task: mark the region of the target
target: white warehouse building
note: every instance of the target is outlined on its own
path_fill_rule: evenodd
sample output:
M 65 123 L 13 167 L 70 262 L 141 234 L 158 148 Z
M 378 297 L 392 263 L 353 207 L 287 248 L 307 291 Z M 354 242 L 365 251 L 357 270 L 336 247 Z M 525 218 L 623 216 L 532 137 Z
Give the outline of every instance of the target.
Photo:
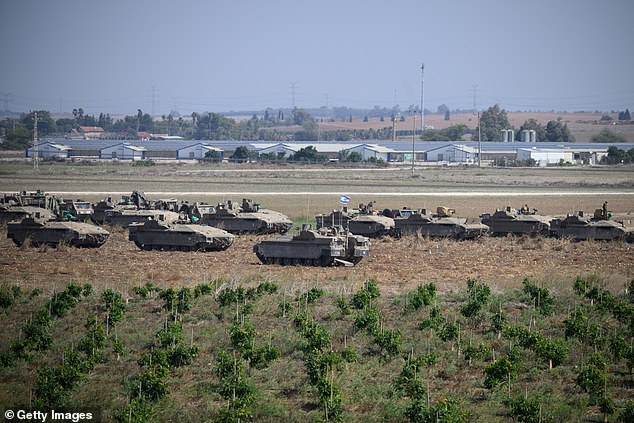
M 469 163 L 473 163 L 477 162 L 478 154 L 478 149 L 461 144 L 449 144 L 426 151 L 426 160 L 434 162 L 448 162 Z
M 562 161 L 565 162 L 573 163 L 573 151 L 566 149 L 553 149 L 532 147 L 534 148 L 524 148 L 518 149 L 517 156 L 517 160 L 524 161 L 532 159 L 540 166 L 544 167 L 553 164 L 558 164 Z
M 145 159 L 145 154 L 146 148 L 125 143 L 122 143 L 106 147 L 100 150 L 100 158 L 105 159 L 128 160 L 141 160 Z
M 344 150 L 349 153 L 355 152 L 359 154 L 363 158 L 361 159 L 365 161 L 369 160 L 373 158 L 377 160 L 390 161 L 394 160 L 393 154 L 397 152 L 391 148 L 374 144 L 361 144 Z
M 37 154 L 38 158 L 45 159 L 64 159 L 68 158 L 71 147 L 67 145 L 50 142 L 45 142 L 45 143 L 38 145 L 38 149 Z M 26 157 L 34 157 L 34 147 L 29 147 L 26 153 Z
M 223 150 L 207 144 L 199 143 L 197 144 L 191 145 L 181 148 L 177 150 L 177 158 L 182 160 L 185 159 L 205 159 L 207 152 L 216 152 L 219 154 L 219 158 L 223 158 L 224 154 Z

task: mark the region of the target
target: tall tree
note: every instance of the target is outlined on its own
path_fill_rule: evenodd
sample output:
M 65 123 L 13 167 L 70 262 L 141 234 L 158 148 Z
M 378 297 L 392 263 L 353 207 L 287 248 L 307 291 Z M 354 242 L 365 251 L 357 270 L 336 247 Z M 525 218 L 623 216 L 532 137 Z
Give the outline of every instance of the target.
M 197 117 L 194 136 L 199 139 L 212 139 L 216 140 L 221 139 L 230 139 L 233 131 L 236 127 L 235 121 L 226 117 L 221 114 L 210 112 Z
M 592 136 L 591 139 L 592 142 L 601 143 L 623 143 L 627 141 L 625 136 L 623 134 L 614 132 L 607 128 L 603 128 L 599 133 Z
M 306 111 L 304 109 L 298 108 L 294 108 L 292 112 L 292 116 L 293 124 L 296 125 L 302 125 L 307 121 L 309 121 L 314 120 L 312 116 Z
M 50 112 L 42 110 L 31 112 L 23 116 L 21 120 L 23 126 L 31 132 L 33 132 L 34 126 L 34 114 L 37 113 L 37 120 L 38 136 L 45 136 L 56 132 L 56 122 L 51 118 Z
M 566 124 L 562 124 L 560 120 L 554 121 L 552 120 L 547 123 L 545 131 L 545 137 L 547 142 L 559 143 L 574 142 L 574 138 Z
M 481 137 L 482 141 L 500 141 L 500 131 L 503 129 L 509 129 L 511 128 L 506 111 L 502 109 L 496 104 L 485 111 L 481 114 L 480 119 Z M 477 127 L 474 135 L 477 140 L 478 132 Z

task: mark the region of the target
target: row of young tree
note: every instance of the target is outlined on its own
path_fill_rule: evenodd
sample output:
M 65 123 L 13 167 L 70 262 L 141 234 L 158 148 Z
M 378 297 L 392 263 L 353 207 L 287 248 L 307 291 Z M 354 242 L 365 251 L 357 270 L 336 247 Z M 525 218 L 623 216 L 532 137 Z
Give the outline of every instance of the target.
M 32 397 L 35 409 L 68 409 L 86 396 L 74 397 L 84 384 L 122 382 L 126 400 L 117 399 L 118 411 L 108 417 L 118 422 L 149 422 L 199 406 L 178 404 L 192 392 L 213 404 L 196 410 L 213 414 L 212 421 L 228 422 L 290 419 L 287 411 L 266 406 L 266 400 L 282 398 L 286 408 L 302 406 L 302 415 L 310 418 L 319 413 L 326 423 L 362 419 L 369 401 L 390 408 L 382 413 L 388 420 L 418 422 L 462 422 L 507 416 L 517 422 L 595 421 L 599 411 L 604 421 L 631 422 L 634 417 L 634 404 L 628 394 L 634 367 L 634 279 L 625 284 L 615 295 L 597 275 L 575 278 L 571 293 L 555 293 L 536 281 L 524 278 L 521 290 L 496 295 L 488 284 L 467 278 L 466 290 L 441 295 L 432 281 L 395 298 L 382 298 L 378 281 L 368 278 L 358 290 L 332 295 L 317 287 L 289 292 L 268 280 L 248 288 L 220 278 L 191 287 L 161 289 L 150 282 L 135 288 L 130 302 L 109 288 L 96 298 L 91 285 L 72 285 L 43 302 L 3 356 L 4 377 L 9 380 L 20 373 L 15 370 L 37 371 L 37 377 L 27 379 L 33 384 Z M 0 308 L 6 314 L 23 292 L 17 286 L 0 288 Z M 63 317 L 85 318 L 85 329 L 60 338 Z M 152 323 L 151 335 L 128 331 L 146 320 Z M 277 392 L 289 392 L 308 402 L 291 401 Z M 126 339 L 127 347 L 117 337 L 120 325 L 125 325 Z M 114 389 L 107 396 L 121 396 L 121 390 Z M 60 360 L 49 360 L 46 356 L 61 354 Z M 125 369 L 126 375 L 107 376 Z M 92 401 L 107 403 L 108 397 Z M 27 302 L 40 294 L 32 292 Z M 20 360 L 29 366 L 16 367 Z

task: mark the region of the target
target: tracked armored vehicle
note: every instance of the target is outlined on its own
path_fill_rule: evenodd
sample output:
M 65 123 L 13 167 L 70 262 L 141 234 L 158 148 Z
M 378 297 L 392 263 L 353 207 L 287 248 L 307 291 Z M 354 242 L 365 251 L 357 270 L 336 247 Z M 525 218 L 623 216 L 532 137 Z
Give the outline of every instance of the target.
M 0 222 L 4 222 L 26 217 L 31 213 L 28 211 L 38 211 L 45 209 L 54 215 L 60 215 L 60 205 L 63 201 L 55 196 L 43 192 L 38 190 L 36 191 L 22 191 L 18 193 L 6 194 L 0 199 Z
M 551 235 L 560 238 L 569 238 L 573 240 L 624 240 L 630 242 L 634 242 L 634 233 L 631 228 L 627 228 L 620 223 L 613 221 L 597 218 L 597 212 L 593 218 L 585 216 L 583 212 L 579 210 L 578 214 L 570 215 L 562 219 L 557 218 L 552 220 L 550 230 Z
M 394 219 L 380 214 L 378 211 L 373 210 L 373 202 L 366 204 L 360 204 L 358 209 L 351 210 L 347 208 L 340 210 L 333 210 L 329 215 L 320 214 L 315 216 L 317 229 L 339 225 L 348 228 L 350 232 L 356 235 L 361 235 L 372 238 L 376 238 L 387 235 L 393 235 L 395 226 Z
M 466 218 L 454 217 L 455 210 L 444 207 L 437 207 L 437 213 L 432 215 L 428 214 L 426 209 L 415 211 L 404 209 L 402 215 L 394 220 L 395 224 L 395 229 L 397 236 L 409 235 L 419 233 L 424 236 L 432 238 L 451 238 L 461 240 L 477 238 L 487 233 L 490 228 L 480 223 L 468 223 Z
M 109 232 L 102 228 L 90 224 L 84 223 L 64 221 L 50 221 L 37 214 L 34 216 L 25 218 L 20 222 L 11 222 L 7 224 L 7 237 L 13 240 L 16 245 L 20 246 L 28 239 L 31 246 L 49 245 L 54 247 L 63 244 L 84 248 L 97 248 L 104 244 L 109 236 Z
M 266 209 L 260 208 L 260 205 L 248 199 L 242 199 L 242 207 L 236 208 L 232 202 L 228 200 L 227 204 L 219 204 L 213 212 L 203 214 L 200 223 L 222 229 L 234 234 L 242 234 L 251 233 L 260 234 L 285 233 L 292 227 L 292 221 L 286 216 L 278 212 Z
M 179 223 L 177 222 L 168 222 L 164 220 L 148 220 L 141 223 L 133 223 L 128 227 L 129 233 L 129 240 L 134 242 L 136 246 L 143 250 L 186 251 L 221 251 L 227 249 L 233 244 L 235 236 L 223 230 L 217 228 L 200 225 Z
M 55 196 L 44 192 L 40 190 L 34 191 L 22 191 L 18 193 L 10 194 L 5 194 L 4 197 L 0 203 L 4 204 L 39 207 L 48 209 L 54 212 L 57 210 L 60 200 Z
M 529 211 L 528 207 L 525 206 L 518 211 L 508 207 L 504 210 L 497 210 L 492 214 L 487 213 L 481 215 L 481 222 L 490 228 L 491 235 L 498 236 L 502 236 L 510 234 L 519 235 L 550 235 L 552 217 L 540 215 L 536 214 L 537 210 Z
M 10 206 L 0 209 L 0 223 L 4 223 L 12 221 L 20 221 L 26 217 L 30 217 L 34 216 L 38 213 L 43 219 L 50 220 L 55 219 L 56 215 L 49 210 L 40 207 L 26 206 Z
M 139 191 L 134 191 L 129 195 L 122 196 L 120 200 L 115 202 L 112 197 L 108 197 L 94 205 L 92 219 L 97 223 L 101 224 L 106 223 L 106 213 L 110 210 L 116 210 L 120 211 L 127 210 L 141 210 L 150 208 L 150 202 L 145 197 L 144 193 Z
M 254 246 L 254 251 L 260 261 L 265 264 L 297 265 L 314 266 L 328 266 L 339 265 L 352 266 L 369 255 L 369 243 L 368 238 L 350 233 L 338 227 L 324 228 L 317 230 L 311 230 L 310 225 L 305 225 L 297 236 L 279 236 L 265 240 Z
M 155 210 L 139 210 L 117 209 L 113 209 L 105 211 L 104 223 L 116 226 L 121 226 L 128 227 L 130 224 L 143 222 L 149 220 L 161 220 L 167 222 L 173 222 L 179 220 L 179 214 L 174 212 Z
M 80 200 L 71 200 L 69 201 L 65 201 L 60 204 L 60 211 L 61 216 L 67 219 L 72 220 L 87 221 L 91 219 L 94 213 L 93 205 L 89 202 Z

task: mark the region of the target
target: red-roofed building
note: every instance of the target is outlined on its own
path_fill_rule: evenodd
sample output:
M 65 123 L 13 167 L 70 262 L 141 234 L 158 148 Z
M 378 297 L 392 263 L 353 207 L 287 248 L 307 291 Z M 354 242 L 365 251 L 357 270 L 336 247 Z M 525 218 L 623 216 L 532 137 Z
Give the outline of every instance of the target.
M 94 126 L 80 126 L 78 132 L 82 135 L 84 139 L 99 139 L 104 133 L 104 129 L 100 127 Z

